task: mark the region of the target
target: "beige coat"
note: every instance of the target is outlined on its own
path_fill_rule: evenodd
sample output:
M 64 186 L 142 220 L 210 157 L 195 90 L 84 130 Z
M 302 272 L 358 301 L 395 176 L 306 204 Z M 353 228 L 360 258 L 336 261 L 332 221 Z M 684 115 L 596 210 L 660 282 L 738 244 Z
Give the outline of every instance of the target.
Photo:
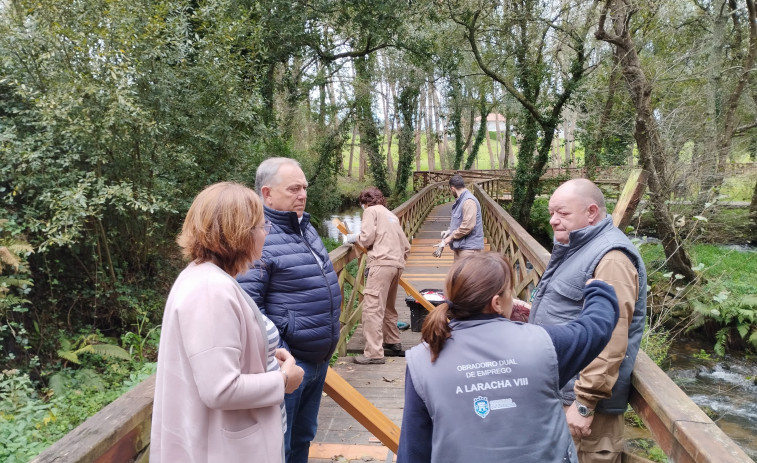
M 361 231 L 356 241 L 368 250 L 369 261 L 367 266 L 389 266 L 397 268 L 404 268 L 407 257 L 410 251 L 410 244 L 396 216 L 384 206 L 380 205 L 366 207 L 362 216 Z
M 187 463 L 282 462 L 283 437 L 280 405 L 284 397 L 284 377 L 278 371 L 266 372 L 267 354 L 265 333 L 261 331 L 261 315 L 255 306 L 251 308 L 237 282 L 213 263 L 192 264 L 179 275 L 170 292 L 163 317 L 153 409 L 150 456 L 150 463 Z

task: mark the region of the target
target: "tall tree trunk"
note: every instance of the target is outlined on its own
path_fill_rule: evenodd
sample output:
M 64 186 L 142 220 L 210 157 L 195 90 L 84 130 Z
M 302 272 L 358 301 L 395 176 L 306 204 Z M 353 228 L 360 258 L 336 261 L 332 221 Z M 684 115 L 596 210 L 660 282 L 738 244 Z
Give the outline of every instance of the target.
M 393 165 L 392 145 L 398 117 L 396 111 L 396 101 L 394 114 L 390 117 L 389 136 L 387 147 L 387 160 L 389 172 L 394 172 Z M 390 89 L 391 99 L 393 101 L 395 101 L 394 95 L 394 91 Z
M 353 124 L 352 135 L 351 139 L 349 159 L 347 173 L 347 177 L 352 177 L 353 167 L 354 152 L 356 144 L 357 134 L 357 124 Z
M 415 128 L 418 133 L 419 151 L 418 159 L 420 160 L 423 152 L 422 147 L 423 128 L 422 130 L 423 121 L 427 118 L 428 113 L 426 103 L 426 94 L 422 87 L 419 89 L 418 106 L 419 109 L 418 114 L 417 125 Z M 428 137 L 426 143 L 428 146 Z
M 749 211 L 750 211 L 751 231 L 752 241 L 753 243 L 757 242 L 757 182 L 755 182 L 755 185 Z
M 613 57 L 615 65 L 612 69 L 608 83 L 607 97 L 597 125 L 597 130 L 590 144 L 585 151 L 585 164 L 588 178 L 595 179 L 597 169 L 600 164 L 600 154 L 607 134 L 607 130 L 614 105 L 615 93 L 620 75 L 615 56 Z M 568 162 L 568 155 L 566 151 L 566 162 Z
M 509 119 L 506 114 L 505 123 L 505 129 L 503 143 L 503 160 L 502 162 L 503 168 L 508 168 L 512 167 L 513 163 L 512 149 L 511 138 L 511 127 Z
M 717 141 L 716 152 L 717 164 L 713 175 L 708 175 L 703 185 L 702 192 L 711 196 L 716 196 L 724 180 L 728 159 L 731 149 L 733 136 L 736 129 L 736 114 L 741 96 L 749 81 L 751 75 L 754 71 L 753 67 L 757 58 L 757 13 L 754 0 L 745 0 L 748 16 L 749 38 L 747 52 L 744 56 L 742 50 L 739 17 L 736 10 L 740 7 L 734 2 L 726 2 L 731 9 L 730 16 L 734 23 L 733 27 L 737 31 L 734 43 L 726 44 L 723 39 L 723 54 L 726 48 L 732 48 L 735 58 L 741 58 L 741 62 L 737 63 L 740 70 L 738 79 L 725 104 L 721 118 L 722 124 L 717 133 Z M 722 83 L 718 74 L 718 83 L 722 89 Z M 721 66 L 714 71 L 723 72 Z
M 421 170 L 421 135 L 420 128 L 416 126 L 414 129 L 415 143 L 415 162 L 416 170 L 419 171 Z M 415 107 L 416 111 L 416 120 L 420 121 L 422 119 L 424 111 L 423 110 L 419 98 L 417 98 Z
M 494 152 L 492 148 L 492 145 L 490 136 L 490 132 L 488 126 L 488 121 L 486 121 L 487 127 L 486 141 L 487 145 L 487 149 L 489 156 L 489 164 L 491 169 L 496 169 L 498 165 L 498 155 L 496 161 L 495 159 Z M 496 113 L 495 122 L 495 126 L 497 126 L 497 130 L 495 132 L 497 140 L 499 140 L 499 133 L 498 129 L 499 121 L 499 113 Z
M 486 101 L 486 95 L 482 92 L 479 101 L 479 111 L 480 123 L 474 140 L 469 152 L 465 165 L 465 170 L 469 170 L 478 157 L 478 152 L 482 143 L 483 143 L 484 138 L 488 133 L 486 121 L 490 110 Z M 471 113 L 471 120 L 474 121 L 475 119 Z M 471 126 L 471 134 L 473 131 L 473 126 Z
M 440 106 L 436 89 L 431 81 L 430 88 L 432 98 L 434 118 L 434 130 L 437 141 L 440 165 L 442 170 L 446 169 L 446 164 L 445 160 L 446 154 L 446 145 L 447 141 L 446 136 L 446 126 L 441 123 L 439 114 L 440 112 Z
M 393 123 L 390 123 L 389 109 L 390 101 L 390 89 L 392 85 L 384 72 L 381 84 L 382 90 L 382 96 L 384 120 L 384 136 L 387 145 L 386 162 L 387 174 L 390 175 L 394 171 L 392 154 L 391 152 L 391 148 L 393 136 L 392 129 Z M 387 69 L 385 65 L 383 69 Z
M 395 181 L 394 192 L 395 197 L 401 197 L 407 189 L 407 185 L 411 175 L 411 167 L 414 154 L 414 150 L 413 137 L 416 132 L 414 125 L 414 117 L 418 104 L 420 89 L 411 84 L 402 88 L 399 95 L 397 106 L 400 121 L 398 147 L 398 161 L 397 176 Z
M 634 136 L 636 140 L 640 160 L 644 169 L 650 172 L 648 180 L 653 213 L 657 224 L 657 230 L 663 246 L 670 270 L 690 281 L 696 280 L 697 275 L 692 269 L 691 261 L 677 233 L 666 201 L 668 197 L 665 148 L 655 121 L 654 112 L 651 101 L 652 87 L 645 75 L 629 29 L 630 18 L 634 11 L 622 0 L 608 0 L 603 6 L 596 35 L 597 39 L 602 40 L 614 45 L 614 52 L 622 70 L 623 76 L 636 109 L 636 119 Z M 612 30 L 609 32 L 604 29 L 609 14 Z
M 378 129 L 372 113 L 372 97 L 371 93 L 373 72 L 371 56 L 358 57 L 353 60 L 356 72 L 355 87 L 355 105 L 360 137 L 360 144 L 367 160 L 374 184 L 385 196 L 389 196 L 391 192 L 387 181 L 385 160 L 382 155 Z
M 425 85 L 424 89 L 426 113 L 425 123 L 426 133 L 426 140 L 427 156 L 428 170 L 432 171 L 436 169 L 435 164 L 435 143 L 432 125 L 432 120 L 434 119 L 435 115 L 433 108 L 433 99 L 431 93 L 430 85 Z
M 573 161 L 573 152 L 575 143 L 576 114 L 573 110 L 569 109 L 566 114 L 564 125 L 565 125 L 564 132 L 564 147 L 565 167 L 570 167 Z
M 550 159 L 550 167 L 560 168 L 560 138 L 558 134 L 553 138 Z M 563 133 L 565 133 L 565 126 L 563 121 L 562 127 L 563 129 Z
M 366 170 L 366 156 L 363 144 L 361 142 L 359 145 L 359 165 L 358 172 L 359 170 L 358 181 L 364 181 Z

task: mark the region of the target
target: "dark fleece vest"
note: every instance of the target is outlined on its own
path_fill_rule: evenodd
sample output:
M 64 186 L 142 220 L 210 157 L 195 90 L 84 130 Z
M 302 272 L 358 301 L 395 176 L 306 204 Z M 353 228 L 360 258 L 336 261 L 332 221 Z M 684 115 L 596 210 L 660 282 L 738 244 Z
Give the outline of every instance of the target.
M 617 250 L 623 251 L 636 268 L 639 276 L 639 291 L 632 318 L 629 322 L 628 345 L 625 357 L 621 365 L 618 379 L 613 388 L 611 398 L 598 401 L 597 410 L 605 413 L 618 414 L 626 412 L 631 383 L 630 378 L 638 351 L 645 324 L 647 280 L 645 266 L 637 249 L 623 233 L 613 225 L 611 217 L 608 216 L 596 225 L 583 228 L 570 233 L 568 244 L 555 243 L 548 266 L 538 284 L 532 303 L 529 322 L 539 325 L 564 324 L 576 318 L 583 307 L 583 289 L 587 280 L 593 277 L 594 272 L 601 259 L 610 251 Z M 563 403 L 567 405 L 575 401 L 574 384 L 577 378 L 573 378 L 562 390 Z

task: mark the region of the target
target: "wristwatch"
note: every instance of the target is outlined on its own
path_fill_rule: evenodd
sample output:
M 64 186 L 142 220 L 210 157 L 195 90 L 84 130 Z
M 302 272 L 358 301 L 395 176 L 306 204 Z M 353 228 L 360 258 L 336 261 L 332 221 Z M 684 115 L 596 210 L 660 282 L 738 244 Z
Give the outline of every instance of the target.
M 586 405 L 582 404 L 576 400 L 575 402 L 577 410 L 580 415 L 584 417 L 588 417 L 593 415 L 594 414 L 594 410 L 593 409 L 589 409 Z

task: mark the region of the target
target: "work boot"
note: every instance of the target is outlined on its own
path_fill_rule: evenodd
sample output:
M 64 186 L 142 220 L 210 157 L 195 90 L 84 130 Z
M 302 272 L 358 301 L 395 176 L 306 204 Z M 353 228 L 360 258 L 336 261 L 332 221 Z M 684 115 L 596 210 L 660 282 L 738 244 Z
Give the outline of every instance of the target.
M 383 346 L 385 356 L 396 357 L 405 357 L 405 352 L 402 348 L 401 343 L 392 344 L 388 344 L 384 343 Z
M 385 358 L 370 358 L 363 355 L 358 355 L 353 358 L 354 363 L 363 365 L 372 364 L 385 364 Z

